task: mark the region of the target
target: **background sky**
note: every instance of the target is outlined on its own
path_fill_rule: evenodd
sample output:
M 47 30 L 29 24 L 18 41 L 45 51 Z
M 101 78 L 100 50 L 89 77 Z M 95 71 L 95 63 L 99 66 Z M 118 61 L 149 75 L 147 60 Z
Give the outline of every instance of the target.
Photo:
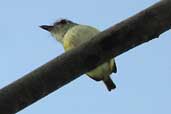
M 72 82 L 37 102 L 18 113 L 19 114 L 47 114 L 51 113 L 68 114 L 162 114 L 160 113 L 171 114 L 171 82 L 171 52 L 170 54 L 171 47 L 170 42 L 171 32 L 169 31 L 161 35 L 159 39 L 155 39 L 119 56 L 116 59 L 118 70 L 118 74 L 112 74 L 112 77 L 118 88 L 112 92 L 108 92 L 103 84 L 94 81 L 84 75 Z M 1 88 L 26 74 L 45 63 L 64 52 L 62 46 L 54 40 L 48 32 L 42 30 L 37 26 L 44 24 L 50 24 L 60 18 L 66 18 L 74 21 L 75 22 L 94 26 L 101 30 L 103 30 L 133 15 L 157 2 L 157 0 L 83 0 L 85 1 L 77 0 L 24 0 L 1 0 L 0 5 L 0 65 L 1 72 L 0 81 L 0 88 Z

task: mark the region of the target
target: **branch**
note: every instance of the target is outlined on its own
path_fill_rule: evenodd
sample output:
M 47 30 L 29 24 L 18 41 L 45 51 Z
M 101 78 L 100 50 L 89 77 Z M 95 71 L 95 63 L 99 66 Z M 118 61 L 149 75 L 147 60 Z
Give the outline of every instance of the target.
M 89 42 L 82 45 L 78 48 L 67 52 L 54 59 L 46 64 L 26 75 L 22 78 L 5 87 L 0 90 L 0 114 L 13 114 L 30 105 L 45 96 L 68 83 L 76 78 L 106 61 L 123 53 L 143 43 L 153 39 L 157 37 L 162 33 L 171 28 L 171 0 L 166 0 L 157 3 L 149 8 L 126 20 L 121 22 L 118 24 L 102 32 L 96 36 Z

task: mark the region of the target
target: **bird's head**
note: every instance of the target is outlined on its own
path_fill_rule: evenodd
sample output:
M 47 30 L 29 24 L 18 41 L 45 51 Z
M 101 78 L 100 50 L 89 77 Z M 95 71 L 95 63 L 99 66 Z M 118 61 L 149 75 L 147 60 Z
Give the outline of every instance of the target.
M 65 19 L 63 19 L 56 21 L 54 24 L 50 25 L 42 25 L 39 27 L 51 33 L 53 37 L 55 37 L 59 42 L 63 42 L 62 41 L 66 32 L 71 28 L 76 25 L 77 25 L 77 24 L 69 20 Z

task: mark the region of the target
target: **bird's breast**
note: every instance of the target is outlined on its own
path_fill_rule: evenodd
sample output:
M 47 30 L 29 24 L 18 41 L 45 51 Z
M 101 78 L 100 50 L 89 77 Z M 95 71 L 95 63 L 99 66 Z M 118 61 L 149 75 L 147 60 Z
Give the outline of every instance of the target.
M 79 25 L 77 26 L 76 26 L 72 28 L 65 34 L 64 39 L 64 43 L 66 44 L 63 44 L 68 46 L 66 47 L 70 47 L 70 45 L 75 47 L 80 45 L 88 41 L 93 38 L 93 35 L 94 37 L 97 33 L 101 32 L 100 31 L 92 27 L 88 26 Z

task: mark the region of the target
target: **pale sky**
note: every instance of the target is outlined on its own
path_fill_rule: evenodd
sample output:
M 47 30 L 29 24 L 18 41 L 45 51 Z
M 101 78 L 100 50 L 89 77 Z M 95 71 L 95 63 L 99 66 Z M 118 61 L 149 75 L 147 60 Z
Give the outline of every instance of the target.
M 90 79 L 84 75 L 28 107 L 16 114 L 19 114 L 64 114 L 162 114 L 171 114 L 171 98 L 170 100 L 171 92 L 171 59 L 170 61 L 171 55 L 170 51 L 171 47 L 170 42 L 171 32 L 169 31 L 160 36 L 160 37 L 137 47 L 119 56 L 116 59 L 118 70 L 118 74 L 112 74 L 112 80 L 117 84 L 117 89 L 111 92 L 108 92 L 103 84 Z M 157 0 L 116 0 L 118 1 L 110 0 L 87 0 L 83 1 L 79 0 L 71 0 L 73 1 L 65 0 L 30 0 L 26 1 L 22 0 L 1 0 L 0 5 L 0 13 L 1 17 L 0 26 L 0 50 L 1 54 L 0 58 L 1 68 L 0 86 L 1 88 L 16 80 L 59 55 L 63 53 L 64 51 L 61 45 L 54 40 L 48 32 L 42 30 L 37 26 L 44 24 L 50 24 L 60 18 L 66 18 L 78 23 L 90 25 L 96 27 L 101 30 L 103 30 L 131 16 L 157 2 Z

